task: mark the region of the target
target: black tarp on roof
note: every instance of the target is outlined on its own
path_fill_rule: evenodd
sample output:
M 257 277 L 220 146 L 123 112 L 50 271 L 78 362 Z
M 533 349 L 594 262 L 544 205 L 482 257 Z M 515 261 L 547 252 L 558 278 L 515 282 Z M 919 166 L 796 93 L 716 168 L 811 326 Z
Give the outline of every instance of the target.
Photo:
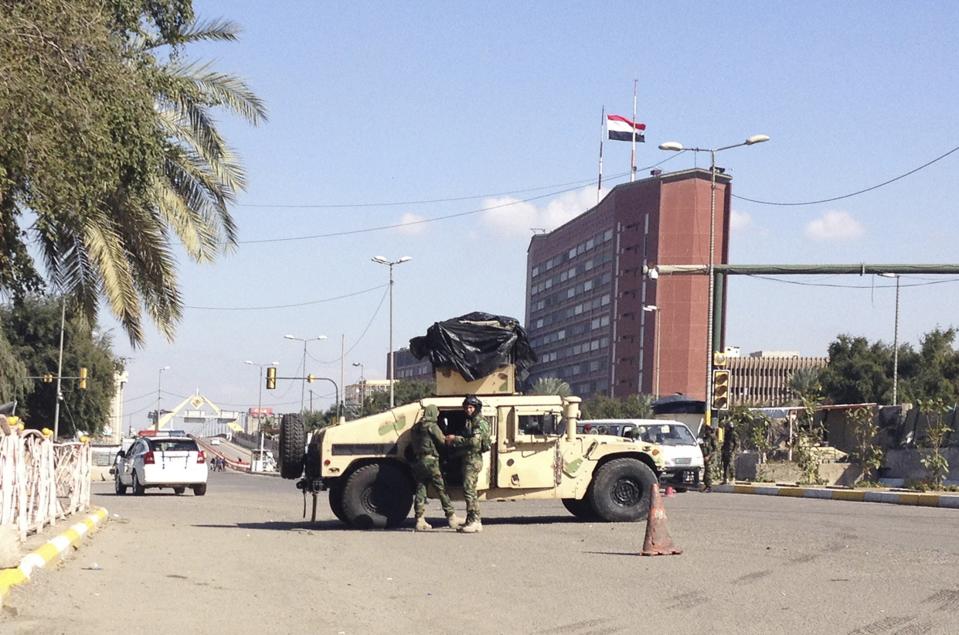
M 490 374 L 497 368 L 510 363 L 515 364 L 518 381 L 528 377 L 528 368 L 538 360 L 529 343 L 525 330 L 515 318 L 494 315 L 482 312 L 473 312 L 462 316 L 435 323 L 428 329 L 425 336 L 416 337 L 410 340 L 410 351 L 418 360 L 428 357 L 434 369 L 445 368 L 456 370 L 467 380 L 471 381 Z

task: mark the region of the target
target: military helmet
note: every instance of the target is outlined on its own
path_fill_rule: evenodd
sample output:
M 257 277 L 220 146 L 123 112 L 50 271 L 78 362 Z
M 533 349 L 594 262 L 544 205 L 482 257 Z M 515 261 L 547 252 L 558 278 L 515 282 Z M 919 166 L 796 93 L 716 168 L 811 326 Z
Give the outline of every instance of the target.
M 463 407 L 472 406 L 478 411 L 482 408 L 482 404 L 481 400 L 474 395 L 467 395 L 462 404 Z
M 428 420 L 437 421 L 439 416 L 438 408 L 434 405 L 430 404 L 425 407 L 424 412 L 423 419 Z

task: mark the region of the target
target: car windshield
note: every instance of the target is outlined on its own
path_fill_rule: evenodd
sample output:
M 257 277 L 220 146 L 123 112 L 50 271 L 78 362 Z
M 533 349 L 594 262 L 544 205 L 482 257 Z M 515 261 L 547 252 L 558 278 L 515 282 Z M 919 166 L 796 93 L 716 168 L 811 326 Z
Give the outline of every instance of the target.
M 189 451 L 197 451 L 197 446 L 194 440 L 187 439 L 155 439 L 150 441 L 151 450 L 158 452 Z
M 638 438 L 646 442 L 669 446 L 688 445 L 696 445 L 696 441 L 689 430 L 684 425 L 666 424 L 658 424 L 656 425 L 642 425 L 637 427 L 638 434 Z

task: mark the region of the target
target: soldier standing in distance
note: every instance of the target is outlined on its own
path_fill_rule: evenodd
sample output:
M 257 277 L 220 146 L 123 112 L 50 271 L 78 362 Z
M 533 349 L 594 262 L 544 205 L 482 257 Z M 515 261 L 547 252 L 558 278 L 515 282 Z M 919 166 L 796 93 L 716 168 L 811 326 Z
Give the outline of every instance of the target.
M 463 460 L 463 485 L 467 511 L 466 524 L 457 531 L 465 533 L 479 533 L 482 529 L 480 513 L 478 504 L 477 481 L 483 465 L 482 455 L 491 448 L 490 429 L 488 422 L 481 416 L 482 402 L 474 395 L 468 395 L 462 403 L 466 416 L 465 430 L 463 436 L 447 435 L 446 442 L 461 453 Z
M 427 498 L 427 486 L 432 485 L 436 490 L 450 527 L 457 529 L 464 523 L 456 514 L 445 487 L 445 482 L 440 469 L 439 446 L 445 442 L 445 438 L 437 422 L 439 414 L 437 407 L 433 405 L 427 405 L 421 420 L 414 425 L 411 432 L 411 447 L 414 457 L 410 467 L 417 485 L 414 500 L 414 509 L 416 522 L 415 531 L 425 531 L 433 529 L 424 517 Z
M 702 434 L 702 448 L 704 463 L 704 473 L 703 478 L 704 492 L 711 492 L 712 481 L 711 468 L 712 462 L 718 447 L 715 431 L 713 427 L 707 424 L 703 427 Z
M 724 428 L 724 437 L 721 452 L 722 468 L 723 478 L 722 483 L 727 484 L 731 475 L 734 476 L 733 461 L 734 456 L 739 444 L 738 436 L 732 422 L 728 421 Z

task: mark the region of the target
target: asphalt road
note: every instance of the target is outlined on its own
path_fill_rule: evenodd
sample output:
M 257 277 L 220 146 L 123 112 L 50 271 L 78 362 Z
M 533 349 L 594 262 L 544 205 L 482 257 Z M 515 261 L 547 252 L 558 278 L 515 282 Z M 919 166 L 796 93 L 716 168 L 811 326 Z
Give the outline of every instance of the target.
M 323 497 L 317 525 L 302 521 L 302 498 L 289 481 L 226 472 L 212 474 L 206 497 L 149 492 L 145 497 L 114 497 L 109 484 L 94 484 L 94 503 L 108 508 L 112 520 L 55 572 L 40 572 L 30 584 L 14 591 L 8 603 L 15 607 L 0 622 L 0 632 L 31 633 L 409 633 L 550 633 L 555 634 L 679 632 L 686 633 L 959 633 L 959 512 L 955 510 L 742 495 L 689 493 L 666 499 L 670 533 L 686 553 L 677 557 L 640 558 L 644 524 L 583 523 L 572 518 L 558 502 L 486 502 L 483 534 L 461 535 L 446 529 L 417 535 L 408 528 L 391 531 L 345 530 L 333 517 Z M 431 516 L 443 516 L 436 505 Z

